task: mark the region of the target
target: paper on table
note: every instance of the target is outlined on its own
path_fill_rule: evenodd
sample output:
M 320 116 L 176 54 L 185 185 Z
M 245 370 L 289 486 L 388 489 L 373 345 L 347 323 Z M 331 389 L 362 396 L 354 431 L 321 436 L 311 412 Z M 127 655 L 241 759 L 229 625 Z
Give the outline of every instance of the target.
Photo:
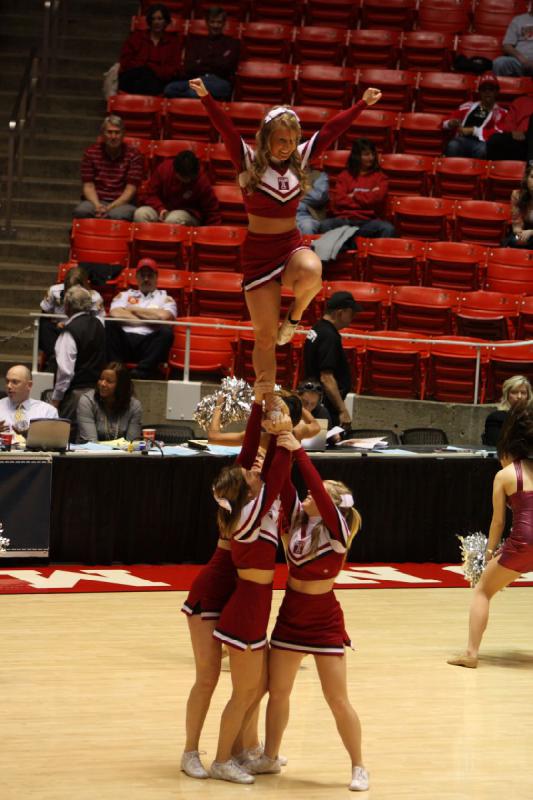
M 387 447 L 387 440 L 382 437 L 371 437 L 369 438 L 349 439 L 341 441 L 336 444 L 337 447 L 351 447 L 363 449 L 370 449 Z

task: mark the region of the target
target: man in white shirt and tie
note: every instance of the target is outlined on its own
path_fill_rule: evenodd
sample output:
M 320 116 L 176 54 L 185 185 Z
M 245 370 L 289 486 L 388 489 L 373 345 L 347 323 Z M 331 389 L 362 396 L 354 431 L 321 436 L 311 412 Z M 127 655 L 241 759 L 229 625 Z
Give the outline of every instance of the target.
M 32 420 L 42 418 L 58 418 L 58 411 L 51 404 L 30 398 L 30 393 L 32 385 L 32 377 L 31 372 L 25 365 L 14 365 L 8 371 L 5 378 L 7 397 L 0 400 L 0 430 L 21 433 L 26 430 Z

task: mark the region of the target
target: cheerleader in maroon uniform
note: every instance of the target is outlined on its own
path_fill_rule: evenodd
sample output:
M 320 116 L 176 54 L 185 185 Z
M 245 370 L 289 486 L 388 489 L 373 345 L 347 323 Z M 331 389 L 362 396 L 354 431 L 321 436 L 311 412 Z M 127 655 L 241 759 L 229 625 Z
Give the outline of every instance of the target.
M 486 566 L 475 588 L 470 607 L 468 644 L 464 654 L 448 659 L 449 664 L 470 668 L 477 668 L 479 647 L 488 621 L 490 601 L 496 593 L 514 581 L 523 573 L 533 570 L 533 408 L 520 406 L 511 410 L 504 424 L 498 444 L 498 453 L 503 469 L 495 475 L 493 487 L 493 513 L 486 549 Z M 501 550 L 499 546 L 505 526 L 506 503 L 510 504 L 513 514 L 513 525 L 510 533 Z
M 361 753 L 361 725 L 348 697 L 344 648 L 351 643 L 345 631 L 343 612 L 333 592 L 334 581 L 342 568 L 353 537 L 360 527 L 361 517 L 353 505 L 353 498 L 348 488 L 338 481 L 323 481 L 300 444 L 289 432 L 278 436 L 279 444 L 294 451 L 295 461 L 310 492 L 302 503 L 289 479 L 282 489 L 282 504 L 290 520 L 290 531 L 284 539 L 289 570 L 287 588 L 271 638 L 271 652 L 269 664 L 269 695 L 264 756 L 246 763 L 246 769 L 255 774 L 281 771 L 278 756 L 282 736 L 288 722 L 290 695 L 300 663 L 307 653 L 314 656 L 324 695 L 332 711 L 342 740 L 351 758 L 352 770 L 351 790 L 362 791 L 368 789 L 368 775 L 363 765 Z
M 255 151 L 243 140 L 222 108 L 208 93 L 200 78 L 189 81 L 189 85 L 200 97 L 213 124 L 221 134 L 238 174 L 249 221 L 247 237 L 242 250 L 243 287 L 255 334 L 253 359 L 256 377 L 274 386 L 276 368 L 275 345 L 289 342 L 305 310 L 321 288 L 321 263 L 316 254 L 302 244 L 302 238 L 296 226 L 296 209 L 302 193 L 306 188 L 304 173 L 311 159 L 320 155 L 349 127 L 361 111 L 380 100 L 381 91 L 367 88 L 360 102 L 336 115 L 306 142 L 300 145 L 301 129 L 297 114 L 288 107 L 275 107 L 267 113 L 256 136 L 257 147 Z M 280 313 L 281 285 L 294 292 L 294 302 L 286 319 L 278 330 Z

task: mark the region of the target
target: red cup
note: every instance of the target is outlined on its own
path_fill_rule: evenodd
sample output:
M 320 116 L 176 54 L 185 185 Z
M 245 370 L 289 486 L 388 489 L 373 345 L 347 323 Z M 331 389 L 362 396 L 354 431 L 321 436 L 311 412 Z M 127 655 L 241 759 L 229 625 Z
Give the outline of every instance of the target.
M 155 441 L 156 437 L 156 429 L 154 428 L 145 428 L 142 430 L 143 438 L 144 440 Z
M 6 450 L 10 450 L 13 440 L 13 434 L 10 432 L 0 432 L 0 441 L 3 446 Z

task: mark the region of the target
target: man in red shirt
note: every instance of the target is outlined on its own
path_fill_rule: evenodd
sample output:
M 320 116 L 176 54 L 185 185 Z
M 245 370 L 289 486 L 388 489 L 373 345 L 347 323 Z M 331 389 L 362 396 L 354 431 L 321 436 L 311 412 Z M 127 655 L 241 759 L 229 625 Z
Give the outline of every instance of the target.
M 196 78 L 201 78 L 210 94 L 217 100 L 231 100 L 233 81 L 239 59 L 239 43 L 237 39 L 223 34 L 224 27 L 226 22 L 226 13 L 222 7 L 214 6 L 207 10 L 206 19 L 208 31 L 208 36 L 189 36 L 185 47 L 184 68 L 183 79 L 171 82 L 165 88 L 164 95 L 169 98 L 184 97 L 198 98 L 196 92 L 189 87 L 189 79 Z
M 141 198 L 142 205 L 135 211 L 134 222 L 152 222 L 159 221 L 174 224 L 192 226 L 222 224 L 218 201 L 207 176 L 201 167 L 199 159 L 191 150 L 181 151 L 174 159 L 166 159 L 159 164 L 152 174 Z
M 75 218 L 106 218 L 131 221 L 135 210 L 133 200 L 143 177 L 143 168 L 142 157 L 136 149 L 123 143 L 124 127 L 122 119 L 114 114 L 104 119 L 101 130 L 103 141 L 92 145 L 85 151 L 81 166 L 82 193 L 83 199 L 76 207 L 73 214 Z

